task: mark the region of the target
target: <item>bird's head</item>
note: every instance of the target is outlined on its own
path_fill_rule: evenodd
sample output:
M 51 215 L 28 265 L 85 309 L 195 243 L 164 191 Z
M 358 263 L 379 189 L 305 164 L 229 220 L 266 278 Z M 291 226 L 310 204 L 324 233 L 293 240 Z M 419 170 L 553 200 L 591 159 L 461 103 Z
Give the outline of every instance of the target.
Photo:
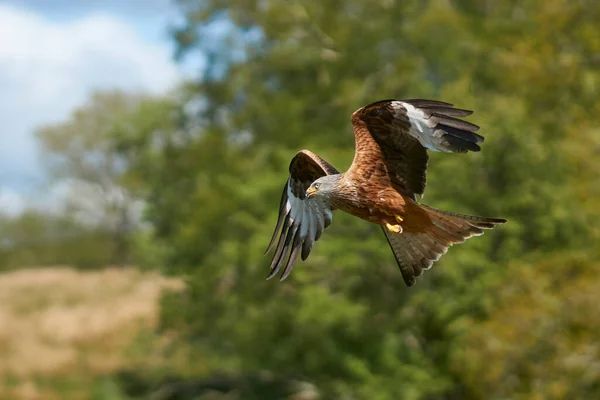
M 334 175 L 328 175 L 321 177 L 314 181 L 306 191 L 306 198 L 309 198 L 317 196 L 321 196 L 329 198 L 335 194 L 337 189 L 337 185 L 341 175 L 338 174 Z

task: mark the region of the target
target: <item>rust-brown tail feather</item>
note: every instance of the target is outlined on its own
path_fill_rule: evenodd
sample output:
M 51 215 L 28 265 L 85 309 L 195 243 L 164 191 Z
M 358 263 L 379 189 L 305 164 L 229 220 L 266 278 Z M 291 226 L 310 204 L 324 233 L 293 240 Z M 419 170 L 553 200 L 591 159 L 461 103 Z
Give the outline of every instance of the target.
M 425 205 L 419 204 L 419 206 L 427 215 L 430 223 L 421 230 L 415 231 L 407 230 L 399 234 L 392 233 L 382 226 L 384 232 L 396 259 L 406 285 L 410 287 L 416 282 L 416 278 L 433 265 L 453 244 L 460 243 L 471 237 L 482 235 L 485 229 L 493 229 L 495 225 L 505 223 L 505 219 L 471 216 L 443 211 Z

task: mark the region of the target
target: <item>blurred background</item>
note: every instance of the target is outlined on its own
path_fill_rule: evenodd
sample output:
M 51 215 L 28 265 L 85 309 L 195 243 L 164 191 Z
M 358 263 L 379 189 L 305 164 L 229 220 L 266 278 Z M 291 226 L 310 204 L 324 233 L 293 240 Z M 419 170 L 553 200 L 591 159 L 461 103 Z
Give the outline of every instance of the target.
M 600 34 L 600 3 L 592 0 L 383 0 L 379 1 L 339 0 L 129 0 L 0 0 L 0 315 L 0 399 L 175 399 L 326 400 L 583 399 L 600 398 L 600 223 Z M 299 263 L 287 282 L 265 281 L 270 259 L 262 255 L 272 231 L 290 159 L 298 149 L 310 148 L 343 171 L 351 162 L 354 150 L 349 115 L 363 104 L 386 98 L 431 98 L 476 111 L 469 120 L 480 125 L 486 140 L 480 153 L 431 155 L 425 204 L 462 213 L 508 218 L 510 223 L 453 249 L 410 289 L 406 288 L 380 228 L 340 212 L 305 263 Z

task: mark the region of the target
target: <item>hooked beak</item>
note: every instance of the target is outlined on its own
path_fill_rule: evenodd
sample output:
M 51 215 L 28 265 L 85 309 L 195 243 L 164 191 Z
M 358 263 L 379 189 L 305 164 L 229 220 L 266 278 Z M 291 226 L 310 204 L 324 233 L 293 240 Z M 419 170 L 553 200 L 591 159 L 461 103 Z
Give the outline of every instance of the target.
M 307 199 L 312 197 L 317 191 L 318 190 L 311 187 L 309 187 L 306 191 L 306 197 Z

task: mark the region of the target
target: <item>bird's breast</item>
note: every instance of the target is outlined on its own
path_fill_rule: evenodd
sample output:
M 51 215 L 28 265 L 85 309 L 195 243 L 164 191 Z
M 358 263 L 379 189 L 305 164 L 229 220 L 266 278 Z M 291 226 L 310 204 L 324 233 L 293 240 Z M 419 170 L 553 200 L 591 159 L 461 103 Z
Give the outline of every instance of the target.
M 350 214 L 373 223 L 381 224 L 397 215 L 404 215 L 404 210 L 406 202 L 402 195 L 390 187 L 378 188 L 373 185 L 365 185 L 363 186 L 357 186 L 355 190 L 349 191 L 343 202 L 335 203 L 336 208 L 340 209 Z

